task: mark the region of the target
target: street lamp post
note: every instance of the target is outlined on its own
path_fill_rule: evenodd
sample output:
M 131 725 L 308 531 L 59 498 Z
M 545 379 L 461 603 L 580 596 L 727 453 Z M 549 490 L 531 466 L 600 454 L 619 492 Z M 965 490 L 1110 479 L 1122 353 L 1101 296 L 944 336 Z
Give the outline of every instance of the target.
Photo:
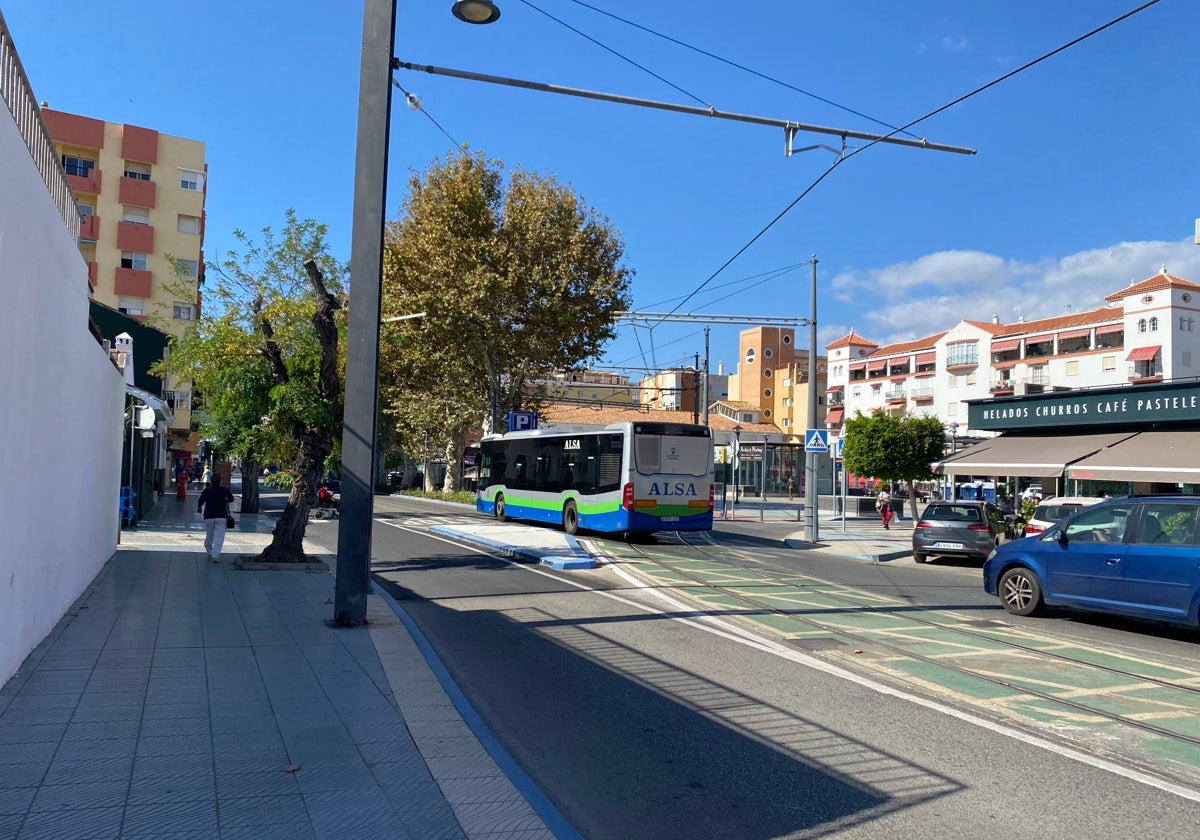
M 957 453 L 957 433 L 959 425 L 956 421 L 952 421 L 948 427 L 951 433 L 951 458 Z M 948 485 L 949 496 L 952 500 L 955 497 L 953 475 L 947 472 L 946 478 Z
M 734 506 L 734 513 L 736 517 L 736 507 L 740 499 L 740 435 L 742 428 L 738 423 L 733 428 L 735 439 L 733 466 L 733 478 L 735 491 Z
M 817 333 L 817 258 L 814 253 L 811 257 L 810 306 L 809 331 L 807 426 L 810 430 L 817 428 Z M 817 475 L 817 453 L 806 453 L 806 482 L 805 505 L 808 512 L 809 524 L 809 542 L 814 543 L 819 541 Z

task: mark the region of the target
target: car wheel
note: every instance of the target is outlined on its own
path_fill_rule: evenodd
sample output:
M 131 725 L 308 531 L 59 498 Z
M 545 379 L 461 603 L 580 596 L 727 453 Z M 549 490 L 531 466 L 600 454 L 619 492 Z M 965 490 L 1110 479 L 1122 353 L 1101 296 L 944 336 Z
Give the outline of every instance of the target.
M 1042 609 L 1043 601 L 1040 584 L 1032 571 L 1024 567 L 1015 567 L 1006 571 L 1000 578 L 998 584 L 998 592 L 1004 607 L 1011 614 L 1023 616 L 1035 615 Z
M 501 522 L 505 522 L 509 519 L 506 514 L 506 506 L 503 494 L 501 493 L 496 495 L 494 506 L 494 515 L 497 520 Z
M 926 554 L 918 552 L 914 552 L 913 557 L 914 561 L 918 563 L 926 563 L 928 558 Z
M 578 515 L 576 505 L 574 501 L 568 501 L 565 505 L 563 510 L 562 519 L 564 531 L 569 535 L 575 535 L 578 531 Z

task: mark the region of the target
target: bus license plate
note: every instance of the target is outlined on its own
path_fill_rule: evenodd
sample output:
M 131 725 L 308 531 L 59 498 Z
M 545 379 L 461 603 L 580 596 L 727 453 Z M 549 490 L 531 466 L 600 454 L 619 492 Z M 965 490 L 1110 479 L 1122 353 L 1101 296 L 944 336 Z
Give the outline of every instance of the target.
M 933 547 L 935 549 L 953 549 L 960 550 L 964 549 L 964 544 L 957 542 L 936 542 Z
M 680 517 L 676 516 L 667 516 L 661 518 L 661 521 L 666 522 L 676 522 L 680 521 Z

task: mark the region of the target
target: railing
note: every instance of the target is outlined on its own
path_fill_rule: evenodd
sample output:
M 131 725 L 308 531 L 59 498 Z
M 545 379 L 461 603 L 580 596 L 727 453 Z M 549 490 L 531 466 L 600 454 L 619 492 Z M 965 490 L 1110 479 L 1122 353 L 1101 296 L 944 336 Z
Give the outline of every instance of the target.
M 0 97 L 7 106 L 29 150 L 31 156 L 73 240 L 78 244 L 79 236 L 79 219 L 76 201 L 67 183 L 64 171 L 19 58 L 4 17 L 0 12 Z

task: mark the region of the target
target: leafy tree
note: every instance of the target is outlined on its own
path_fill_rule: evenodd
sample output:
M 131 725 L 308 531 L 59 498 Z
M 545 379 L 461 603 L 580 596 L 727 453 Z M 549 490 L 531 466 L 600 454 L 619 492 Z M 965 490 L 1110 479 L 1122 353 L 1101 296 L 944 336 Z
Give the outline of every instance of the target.
M 933 478 L 932 464 L 945 456 L 945 433 L 939 418 L 923 415 L 892 416 L 881 409 L 876 409 L 870 416 L 859 414 L 847 420 L 844 427 L 843 461 L 846 470 L 855 474 L 873 476 L 889 482 L 904 481 L 908 483 L 911 515 L 917 519 L 917 495 L 912 491 L 916 482 Z
M 173 342 L 171 357 L 161 366 L 164 372 L 191 378 L 204 399 L 200 428 L 224 451 L 241 459 L 243 479 L 243 512 L 257 510 L 257 478 L 263 464 L 286 465 L 291 479 L 289 499 L 273 533 L 272 542 L 257 559 L 275 562 L 303 562 L 302 540 L 319 483 L 336 456 L 342 421 L 342 359 L 339 335 L 345 324 L 343 304 L 345 268 L 327 252 L 326 227 L 310 219 L 300 220 L 289 209 L 281 236 L 264 227 L 260 243 L 252 241 L 243 231 L 234 231 L 242 252 L 230 251 L 221 263 L 208 265 L 205 304 L 195 328 Z
M 457 464 L 470 431 L 491 421 L 493 394 L 497 418 L 514 408 L 537 408 L 529 384 L 555 371 L 577 367 L 596 357 L 614 334 L 614 313 L 629 308 L 629 285 L 633 272 L 622 263 L 624 247 L 615 228 L 570 188 L 550 176 L 517 169 L 506 178 L 501 163 L 478 152 L 461 152 L 433 161 L 425 171 L 412 175 L 400 219 L 389 224 L 385 240 L 384 285 L 385 317 L 425 312 L 424 318 L 385 325 L 381 339 L 381 404 L 408 452 L 421 451 L 426 437 L 444 450 L 449 469 L 444 489 L 457 488 Z

